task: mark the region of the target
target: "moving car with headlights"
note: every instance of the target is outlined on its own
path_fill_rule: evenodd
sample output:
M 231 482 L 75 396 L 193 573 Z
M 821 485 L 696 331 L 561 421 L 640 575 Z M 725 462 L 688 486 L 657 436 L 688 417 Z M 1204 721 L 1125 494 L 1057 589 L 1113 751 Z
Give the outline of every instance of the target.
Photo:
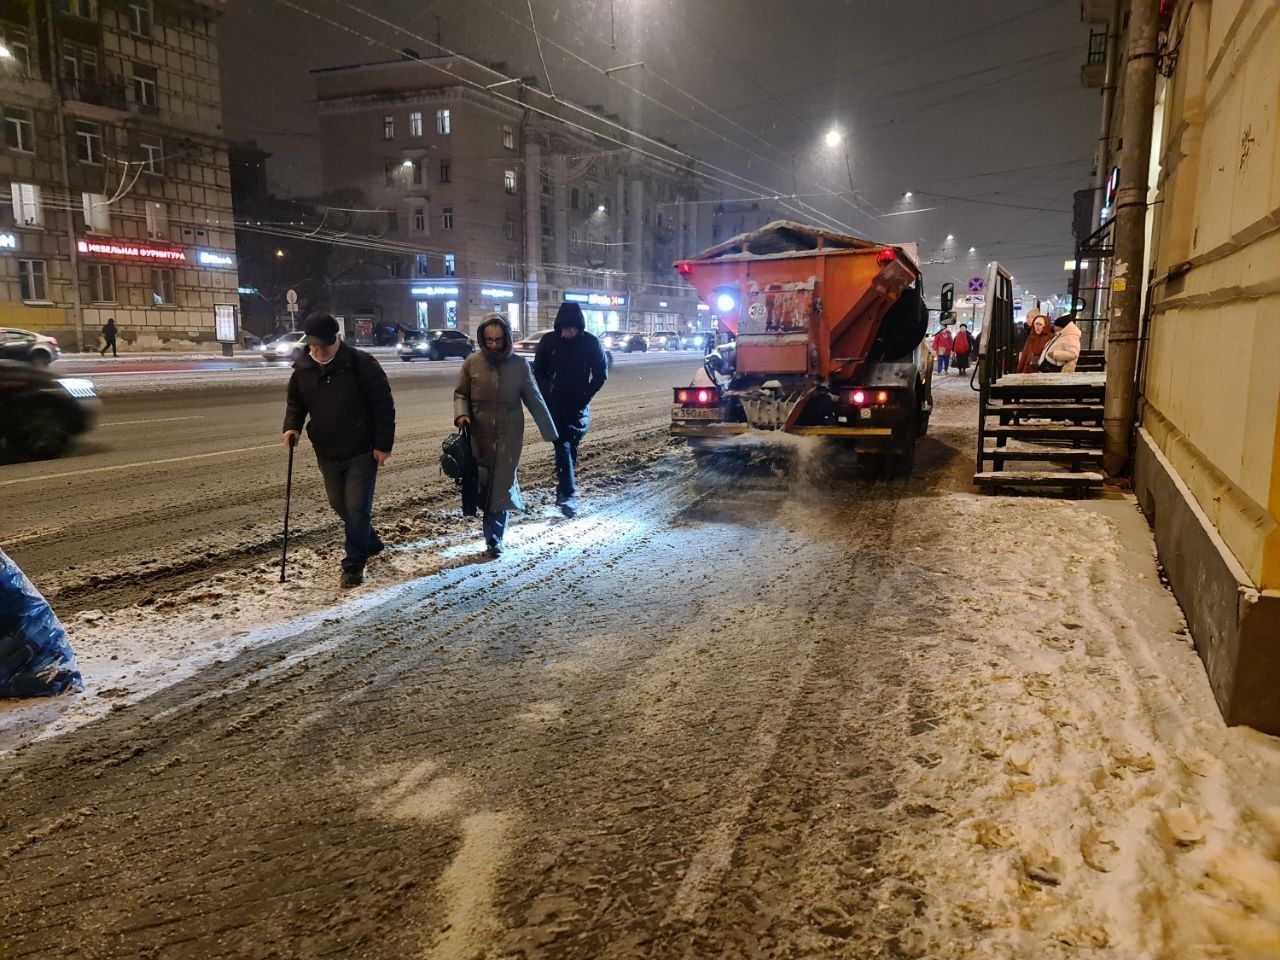
M 301 331 L 293 331 L 274 337 L 269 337 L 261 343 L 257 349 L 263 360 L 268 362 L 283 361 L 293 362 L 301 358 L 307 348 L 304 341 L 305 333 Z
M 92 380 L 76 378 L 56 378 L 45 370 L 27 363 L 0 360 L 0 407 L 5 413 L 0 419 L 0 440 L 8 454 L 27 459 L 44 459 L 58 456 L 68 448 L 74 438 L 90 429 L 100 406 Z
M 515 342 L 513 346 L 513 351 L 517 354 L 527 358 L 531 359 L 535 356 L 537 347 L 542 337 L 542 332 L 522 339 Z
M 43 366 L 47 366 L 60 357 L 58 341 L 54 338 L 19 328 L 0 327 L 0 360 L 15 360 Z
M 680 335 L 673 331 L 659 331 L 647 336 L 648 348 L 656 350 L 682 350 L 682 343 Z
M 705 447 L 748 434 L 762 440 L 779 433 L 824 437 L 844 443 L 869 463 L 903 476 L 913 471 L 916 440 L 926 432 L 932 406 L 930 356 L 922 344 L 929 316 L 922 297 L 922 278 L 912 245 L 888 245 L 788 221 L 775 221 L 757 230 L 736 236 L 675 266 L 718 316 L 718 329 L 734 342 L 731 360 L 723 351 L 708 357 L 690 386 L 674 388 L 671 433 Z
M 408 362 L 418 359 L 438 361 L 450 356 L 464 358 L 476 350 L 476 343 L 462 331 L 443 329 L 434 329 L 408 333 L 397 347 L 397 353 L 401 360 Z
M 617 350 L 622 353 L 643 352 L 647 351 L 648 345 L 645 338 L 642 334 L 617 331 L 609 331 L 599 337 L 601 344 L 606 351 Z

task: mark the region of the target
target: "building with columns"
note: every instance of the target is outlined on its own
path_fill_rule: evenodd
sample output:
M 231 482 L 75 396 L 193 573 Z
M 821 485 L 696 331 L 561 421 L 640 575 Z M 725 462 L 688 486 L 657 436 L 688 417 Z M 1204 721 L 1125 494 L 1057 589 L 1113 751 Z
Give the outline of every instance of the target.
M 592 330 L 693 330 L 700 316 L 695 295 L 671 268 L 672 261 L 708 245 L 697 211 L 708 190 L 694 173 L 694 159 L 668 145 L 638 138 L 620 129 L 612 118 L 552 101 L 527 85 L 508 84 L 489 91 L 490 74 L 453 56 L 418 57 L 407 52 L 400 60 L 314 71 L 321 140 L 324 196 L 344 225 L 348 240 L 334 239 L 332 309 L 358 331 L 377 325 L 417 329 L 454 327 L 470 333 L 485 314 L 500 311 L 523 336 L 549 328 L 562 301 L 579 302 Z
M 0 100 L 3 104 L 4 138 L 0 163 L 0 323 L 56 336 L 64 350 L 96 347 L 105 320 L 115 318 L 123 346 L 150 349 L 214 348 L 216 310 L 225 317 L 239 302 L 227 152 L 222 136 L 217 31 L 220 4 L 209 0 L 55 0 L 6 0 L 0 7 Z

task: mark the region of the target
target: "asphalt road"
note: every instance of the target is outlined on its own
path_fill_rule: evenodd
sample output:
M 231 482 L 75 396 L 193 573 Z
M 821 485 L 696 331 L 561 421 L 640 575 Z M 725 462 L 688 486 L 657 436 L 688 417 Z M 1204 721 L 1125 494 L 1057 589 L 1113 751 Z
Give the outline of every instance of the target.
M 0 545 L 47 594 L 64 606 L 83 604 L 111 610 L 279 549 L 287 455 L 279 439 L 288 367 L 262 364 L 206 370 L 204 361 L 121 365 L 107 361 L 91 370 L 105 401 L 97 427 L 66 457 L 53 461 L 7 464 L 0 473 Z M 377 508 L 382 518 L 402 516 L 427 503 L 449 504 L 453 495 L 438 470 L 439 443 L 450 431 L 458 361 L 407 364 L 383 357 L 397 402 L 397 443 L 391 460 L 380 474 Z M 637 443 L 661 442 L 672 386 L 689 380 L 699 360 L 693 354 L 622 356 L 593 407 L 595 424 L 584 452 L 585 477 L 590 478 L 592 457 L 624 455 Z M 293 542 L 301 545 L 338 539 L 336 520 L 328 510 L 309 446 L 304 442 L 297 455 L 291 528 Z M 550 481 L 550 449 L 532 432 L 523 475 L 536 503 Z M 619 431 L 635 435 L 621 446 L 603 442 Z M 648 424 L 637 434 L 637 414 Z

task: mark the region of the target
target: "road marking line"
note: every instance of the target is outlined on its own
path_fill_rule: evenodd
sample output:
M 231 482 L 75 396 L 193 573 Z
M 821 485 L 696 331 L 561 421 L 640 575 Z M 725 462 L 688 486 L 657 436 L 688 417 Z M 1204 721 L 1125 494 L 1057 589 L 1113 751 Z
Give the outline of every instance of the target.
M 130 469 L 130 468 L 172 464 L 279 447 L 283 447 L 282 441 L 261 445 L 180 457 L 85 469 L 40 476 L 11 479 L 0 482 L 0 487 L 33 482 L 38 482 L 97 473 Z
M 126 425 L 133 425 L 166 422 L 172 422 L 199 419 L 204 419 L 203 415 L 189 416 L 148 419 L 131 421 L 99 422 L 98 427 L 104 427 Z

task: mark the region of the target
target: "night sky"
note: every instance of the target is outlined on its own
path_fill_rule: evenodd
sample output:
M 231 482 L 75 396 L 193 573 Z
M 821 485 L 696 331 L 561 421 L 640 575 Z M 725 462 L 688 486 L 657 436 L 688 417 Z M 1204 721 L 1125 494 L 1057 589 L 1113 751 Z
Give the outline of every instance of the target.
M 1074 0 L 991 0 L 888 3 L 852 0 L 533 0 L 532 9 L 554 93 L 581 104 L 601 103 L 635 130 L 674 141 L 681 149 L 757 185 L 723 190 L 727 199 L 793 192 L 854 233 L 883 241 L 918 241 L 924 258 L 948 261 L 925 267 L 930 294 L 947 278 L 961 282 L 997 258 L 1016 276 L 1016 289 L 1046 296 L 1067 288 L 1072 193 L 1088 185 L 1099 120 L 1099 93 L 1078 83 L 1089 34 Z M 221 23 L 225 129 L 232 139 L 254 139 L 273 155 L 268 167 L 272 183 L 281 193 L 304 196 L 321 190 L 311 68 L 388 60 L 406 46 L 427 53 L 438 32 L 444 47 L 486 63 L 503 60 L 512 75 L 534 75 L 547 88 L 526 0 L 232 0 Z M 825 134 L 835 126 L 845 135 L 840 146 L 827 146 Z M 644 62 L 606 78 L 602 68 Z

